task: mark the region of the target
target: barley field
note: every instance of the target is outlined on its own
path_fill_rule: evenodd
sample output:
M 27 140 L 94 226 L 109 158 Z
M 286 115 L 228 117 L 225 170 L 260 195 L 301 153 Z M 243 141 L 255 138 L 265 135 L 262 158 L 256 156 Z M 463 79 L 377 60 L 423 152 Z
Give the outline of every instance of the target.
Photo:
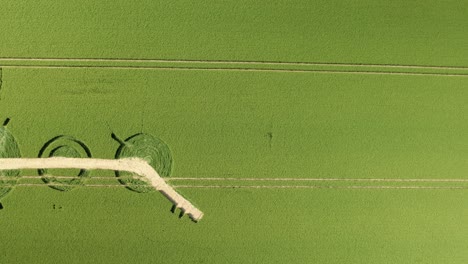
M 147 160 L 170 186 L 205 213 L 196 224 L 152 187 L 126 173 L 107 170 L 63 169 L 0 170 L 0 263 L 466 263 L 468 259 L 468 69 L 468 1 L 324 1 L 320 0 L 266 1 L 97 1 L 85 0 L 61 2 L 42 0 L 33 2 L 0 0 L 0 123 L 0 158 L 36 158 L 59 157 L 112 159 L 136 156 Z

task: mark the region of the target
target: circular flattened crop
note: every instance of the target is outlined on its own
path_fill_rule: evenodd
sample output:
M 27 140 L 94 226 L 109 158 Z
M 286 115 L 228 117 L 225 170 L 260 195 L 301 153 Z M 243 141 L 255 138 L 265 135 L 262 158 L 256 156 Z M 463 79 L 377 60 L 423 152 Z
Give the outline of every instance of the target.
M 170 149 L 165 142 L 153 136 L 143 133 L 139 133 L 128 138 L 122 143 L 116 153 L 116 158 L 141 158 L 147 161 L 158 173 L 162 177 L 167 177 L 171 175 L 173 161 Z M 126 186 L 130 190 L 141 193 L 149 192 L 154 190 L 146 181 L 137 179 L 141 176 L 129 172 L 121 171 L 116 171 L 116 175 L 118 178 L 120 183 Z
M 81 158 L 91 158 L 91 153 L 88 147 L 82 142 L 70 136 L 58 136 L 48 141 L 42 148 L 39 153 L 39 158 L 48 157 L 58 157 Z M 38 170 L 39 175 L 42 176 L 42 180 L 49 185 L 49 187 L 62 191 L 68 191 L 72 189 L 77 185 L 81 185 L 83 179 L 89 175 L 90 171 L 82 169 L 81 170 L 69 169 L 48 169 L 44 168 Z M 63 178 L 64 176 L 70 176 L 71 179 Z M 53 176 L 53 175 L 61 176 L 59 178 Z
M 6 126 L 2 126 L 0 129 L 0 158 L 20 158 L 21 156 L 20 150 L 16 140 Z M 12 188 L 17 182 L 18 177 L 20 173 L 20 170 L 0 170 L 0 198 L 6 195 Z

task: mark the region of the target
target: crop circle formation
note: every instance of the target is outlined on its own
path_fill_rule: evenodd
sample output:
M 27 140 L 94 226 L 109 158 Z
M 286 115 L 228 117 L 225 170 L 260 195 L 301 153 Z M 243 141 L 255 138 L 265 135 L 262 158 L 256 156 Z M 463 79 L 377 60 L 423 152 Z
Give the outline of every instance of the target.
M 21 156 L 20 150 L 18 144 L 16 140 L 6 126 L 2 126 L 0 129 L 0 158 L 20 158 Z M 12 188 L 17 182 L 21 170 L 0 170 L 0 198 L 6 195 Z
M 83 158 L 91 158 L 92 156 L 88 147 L 82 142 L 70 136 L 65 136 L 61 136 L 55 137 L 48 141 L 42 148 L 39 153 L 39 158 L 56 157 Z M 74 188 L 74 187 L 83 183 L 83 178 L 88 177 L 91 171 L 83 169 L 78 170 L 66 169 L 55 169 L 51 170 L 47 169 L 39 169 L 38 172 L 44 182 L 48 184 L 51 188 L 62 191 L 68 191 Z M 65 176 L 70 176 L 71 179 L 61 178 Z M 53 177 L 55 176 L 62 176 L 59 178 Z
M 167 144 L 163 141 L 149 134 L 139 133 L 127 138 L 118 149 L 115 156 L 117 159 L 122 158 L 141 158 L 147 161 L 158 173 L 162 177 L 169 177 L 172 170 L 173 161 L 171 152 Z M 123 171 L 116 171 L 116 175 L 120 183 L 124 185 L 129 189 L 136 192 L 142 193 L 154 191 L 154 188 L 152 187 L 145 181 L 137 179 L 138 175 Z

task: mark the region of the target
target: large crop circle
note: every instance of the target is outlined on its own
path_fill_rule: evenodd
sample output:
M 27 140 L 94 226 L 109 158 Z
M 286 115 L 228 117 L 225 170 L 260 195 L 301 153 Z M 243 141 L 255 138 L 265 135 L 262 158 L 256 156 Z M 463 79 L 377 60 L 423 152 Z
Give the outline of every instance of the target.
M 39 158 L 52 157 L 86 158 L 91 158 L 91 153 L 88 147 L 82 142 L 70 136 L 58 136 L 48 141 L 42 148 L 39 153 Z M 42 180 L 49 185 L 49 187 L 62 191 L 68 191 L 72 189 L 77 185 L 81 185 L 84 177 L 89 176 L 90 171 L 83 169 L 48 169 L 44 168 L 38 170 L 39 175 L 42 176 Z
M 18 145 L 15 139 L 9 130 L 4 126 L 0 127 L 0 158 L 20 158 L 21 156 L 20 150 Z M 20 174 L 20 170 L 0 170 L 0 198 L 6 195 L 12 188 L 17 182 L 18 178 Z
M 173 162 L 171 152 L 167 144 L 163 141 L 153 136 L 143 133 L 139 133 L 128 138 L 122 143 L 116 153 L 116 158 L 141 158 L 147 161 L 158 173 L 162 177 L 169 177 L 171 173 Z M 147 182 L 138 179 L 139 176 L 125 171 L 116 171 L 116 175 L 120 183 L 124 185 L 129 189 L 133 191 L 142 193 L 154 190 Z

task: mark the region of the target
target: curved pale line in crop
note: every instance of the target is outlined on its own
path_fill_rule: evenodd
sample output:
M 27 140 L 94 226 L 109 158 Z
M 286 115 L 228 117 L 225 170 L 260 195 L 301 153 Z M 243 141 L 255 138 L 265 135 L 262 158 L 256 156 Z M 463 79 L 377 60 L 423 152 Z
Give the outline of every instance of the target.
M 160 192 L 175 205 L 176 208 L 179 208 L 193 220 L 198 221 L 203 217 L 203 213 L 186 199 L 178 193 L 169 185 L 159 175 L 145 160 L 137 158 L 109 159 L 53 157 L 51 158 L 0 158 L 0 170 L 29 169 L 41 169 L 45 168 L 54 169 L 94 169 L 126 171 L 134 173 L 143 176 L 151 186 Z

